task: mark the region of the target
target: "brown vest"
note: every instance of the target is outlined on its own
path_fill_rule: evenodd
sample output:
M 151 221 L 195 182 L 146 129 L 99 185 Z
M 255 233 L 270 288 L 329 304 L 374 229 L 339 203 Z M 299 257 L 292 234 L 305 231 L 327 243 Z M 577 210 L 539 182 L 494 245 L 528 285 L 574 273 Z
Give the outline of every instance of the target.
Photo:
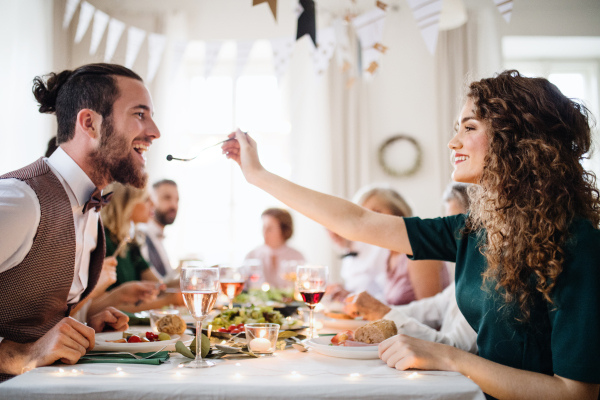
M 15 178 L 27 183 L 37 195 L 40 205 L 40 222 L 31 249 L 20 264 L 0 274 L 0 337 L 20 343 L 34 342 L 45 334 L 63 318 L 69 315 L 70 307 L 66 302 L 74 277 L 76 244 L 73 214 L 69 198 L 62 184 L 43 159 L 39 160 L 23 168 L 1 176 L 0 179 Z M 95 286 L 100 275 L 105 254 L 105 244 L 104 231 L 100 220 L 98 227 L 98 237 L 96 249 L 90 255 L 89 275 L 87 287 L 81 296 L 82 301 Z M 0 227 L 0 229 L 10 229 L 10 227 Z

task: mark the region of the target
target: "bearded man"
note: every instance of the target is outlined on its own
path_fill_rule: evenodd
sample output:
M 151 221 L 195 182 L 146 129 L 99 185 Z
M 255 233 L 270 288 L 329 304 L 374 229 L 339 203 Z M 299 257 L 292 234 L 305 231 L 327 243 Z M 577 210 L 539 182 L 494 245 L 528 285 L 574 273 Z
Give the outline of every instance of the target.
M 140 188 L 145 186 L 147 179 L 144 154 L 160 133 L 153 120 L 153 106 L 151 96 L 138 75 L 125 67 L 109 64 L 88 64 L 73 70 L 34 79 L 33 93 L 40 105 L 39 112 L 56 114 L 58 127 L 57 138 L 58 149 L 48 158 L 42 158 L 27 166 L 0 176 L 0 294 L 0 382 L 35 367 L 51 364 L 58 360 L 72 365 L 94 345 L 94 334 L 105 329 L 125 330 L 129 319 L 115 308 L 109 308 L 89 318 L 87 326 L 67 316 L 70 310 L 89 295 L 98 280 L 105 255 L 105 238 L 99 211 L 109 198 L 100 191 L 110 183 L 116 181 Z

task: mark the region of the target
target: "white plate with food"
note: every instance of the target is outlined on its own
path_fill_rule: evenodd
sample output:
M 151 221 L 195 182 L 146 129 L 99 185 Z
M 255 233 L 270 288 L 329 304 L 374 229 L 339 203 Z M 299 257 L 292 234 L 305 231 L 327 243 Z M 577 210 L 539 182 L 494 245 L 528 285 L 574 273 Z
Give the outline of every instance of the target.
M 319 337 L 305 340 L 304 344 L 315 351 L 319 353 L 327 356 L 350 359 L 379 359 L 378 350 L 378 345 L 367 345 L 358 347 L 336 346 L 331 343 L 332 337 L 328 336 Z
M 149 352 L 158 351 L 165 347 L 164 351 L 174 351 L 174 347 L 177 341 L 181 341 L 188 345 L 193 340 L 192 336 L 186 334 L 180 335 L 175 334 L 171 335 L 169 340 L 163 340 L 148 342 L 128 342 L 120 343 L 111 341 L 123 339 L 123 332 L 107 332 L 105 333 L 99 333 L 95 335 L 95 346 L 93 351 L 123 351 L 135 353 L 142 352 Z M 146 332 L 144 331 L 132 331 L 135 335 L 145 336 Z

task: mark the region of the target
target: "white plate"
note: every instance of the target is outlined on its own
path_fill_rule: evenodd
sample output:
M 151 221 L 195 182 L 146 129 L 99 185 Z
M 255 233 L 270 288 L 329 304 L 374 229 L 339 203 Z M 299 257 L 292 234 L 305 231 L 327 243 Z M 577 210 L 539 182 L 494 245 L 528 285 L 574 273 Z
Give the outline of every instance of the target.
M 326 317 L 321 320 L 325 328 L 343 330 L 351 330 L 353 331 L 369 323 L 369 321 L 363 320 L 336 319 L 332 318 L 328 318 Z
M 117 343 L 107 342 L 107 340 L 114 340 L 122 338 L 122 332 L 107 332 L 105 333 L 99 333 L 95 335 L 95 346 L 93 351 L 123 351 L 136 353 L 139 352 L 147 352 L 158 351 L 166 345 L 167 346 L 163 351 L 174 351 L 175 343 L 180 340 L 187 344 L 191 343 L 193 337 L 185 334 L 183 335 L 171 335 L 171 340 L 152 342 L 128 343 Z M 145 332 L 137 331 L 131 331 L 131 333 L 140 333 L 145 334 Z
M 356 347 L 334 346 L 330 346 L 332 336 L 325 336 L 306 340 L 304 343 L 315 351 L 326 356 L 351 359 L 378 359 L 378 346 L 366 347 Z

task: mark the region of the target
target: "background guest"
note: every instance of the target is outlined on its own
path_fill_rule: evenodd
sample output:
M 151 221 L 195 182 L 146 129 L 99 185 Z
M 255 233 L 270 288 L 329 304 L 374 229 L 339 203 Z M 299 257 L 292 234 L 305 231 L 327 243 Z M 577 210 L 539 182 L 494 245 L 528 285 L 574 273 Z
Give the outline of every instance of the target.
M 291 261 L 304 262 L 305 258 L 299 251 L 291 247 L 286 244 L 293 234 L 293 220 L 291 215 L 287 210 L 279 208 L 269 208 L 264 211 L 261 216 L 263 224 L 263 232 L 264 244 L 258 247 L 247 254 L 246 259 L 257 259 L 261 260 L 263 267 L 263 280 L 267 282 L 273 287 L 281 288 L 289 286 L 290 282 L 285 280 L 279 270 L 282 262 Z
M 432 297 L 411 302 L 407 305 L 391 307 L 379 301 L 366 292 L 362 292 L 355 296 L 348 298 L 345 312 L 354 316 L 360 316 L 369 321 L 384 319 L 394 321 L 398 329 L 399 333 L 430 341 L 447 344 L 475 354 L 477 350 L 477 334 L 463 316 L 458 307 L 455 295 L 455 286 L 454 282 L 441 292 Z M 443 200 L 446 212 L 445 216 L 468 213 L 469 199 L 467 194 L 468 184 L 458 183 L 450 183 L 444 193 Z
M 435 260 L 413 261 L 403 254 L 374 246 L 348 242 L 347 247 L 358 253 L 357 257 L 344 257 L 348 259 L 342 267 L 341 276 L 350 283 L 350 290 L 355 291 L 366 283 L 360 282 L 371 282 L 370 285 L 375 287 L 383 281 L 383 298 L 386 303 L 394 305 L 407 304 L 414 300 L 430 297 L 442 291 L 449 283 L 449 275 L 444 263 Z M 379 213 L 401 217 L 412 217 L 412 209 L 400 194 L 391 188 L 373 186 L 362 189 L 357 195 L 355 202 L 367 209 Z M 333 286 L 329 289 L 330 295 L 337 299 L 343 299 L 350 293 L 349 289 L 339 286 Z M 366 254 L 361 257 L 359 250 Z M 385 274 L 385 279 L 381 278 L 381 274 Z
M 173 268 L 171 266 L 164 244 L 165 237 L 164 232 L 165 227 L 174 223 L 178 213 L 179 195 L 177 185 L 173 180 L 165 179 L 153 184 L 152 191 L 152 200 L 155 206 L 153 218 L 148 221 L 146 226 L 142 228 L 146 235 L 146 237 L 141 249 L 144 259 L 154 268 L 156 273 L 167 280 L 172 279 Z

